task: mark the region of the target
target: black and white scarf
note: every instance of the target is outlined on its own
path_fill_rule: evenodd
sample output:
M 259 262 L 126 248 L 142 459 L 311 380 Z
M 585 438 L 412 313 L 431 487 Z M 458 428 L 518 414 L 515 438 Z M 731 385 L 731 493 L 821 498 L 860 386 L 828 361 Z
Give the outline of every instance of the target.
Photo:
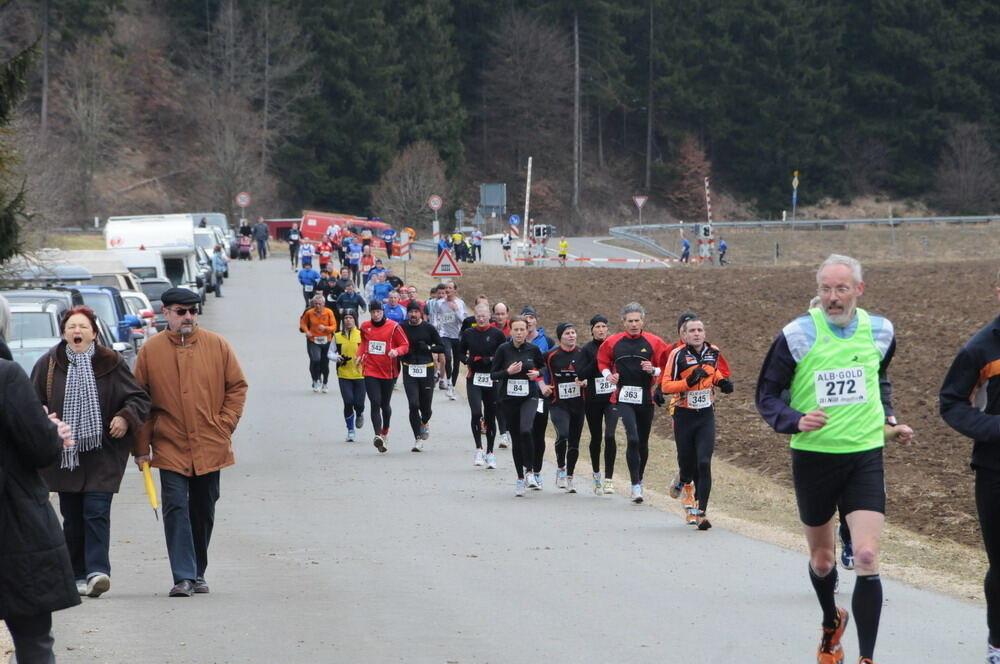
M 74 447 L 64 449 L 60 467 L 71 470 L 79 465 L 79 453 L 101 448 L 103 435 L 99 397 L 92 362 L 97 343 L 92 343 L 89 349 L 83 353 L 75 353 L 67 343 L 66 354 L 69 362 L 62 415 L 63 421 L 70 426 L 76 443 Z

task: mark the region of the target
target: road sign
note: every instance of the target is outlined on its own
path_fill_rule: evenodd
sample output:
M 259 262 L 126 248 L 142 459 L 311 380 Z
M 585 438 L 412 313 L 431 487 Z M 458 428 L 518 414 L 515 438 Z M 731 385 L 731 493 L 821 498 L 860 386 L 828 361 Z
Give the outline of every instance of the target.
M 457 263 L 448 250 L 443 250 L 439 256 L 430 276 L 441 277 L 451 277 L 462 276 Z
M 632 197 L 632 199 L 637 208 L 641 211 L 649 197 L 641 195 L 637 195 Z
M 430 208 L 436 212 L 436 211 L 440 210 L 443 204 L 443 200 L 441 196 L 435 194 L 429 197 L 427 203 Z
M 252 200 L 250 194 L 246 192 L 241 192 L 235 197 L 235 201 L 238 206 L 245 208 L 249 206 Z
M 518 226 L 521 220 L 519 215 L 513 214 L 515 215 L 510 215 L 509 220 L 508 218 L 509 225 L 514 226 Z

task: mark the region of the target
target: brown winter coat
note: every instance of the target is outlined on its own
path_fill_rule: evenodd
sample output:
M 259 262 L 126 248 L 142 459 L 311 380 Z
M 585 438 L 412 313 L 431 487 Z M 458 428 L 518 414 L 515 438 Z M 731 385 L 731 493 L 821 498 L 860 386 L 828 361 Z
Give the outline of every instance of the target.
M 150 404 L 149 396 L 138 384 L 123 358 L 113 350 L 97 345 L 92 360 L 100 404 L 103 436 L 101 448 L 78 454 L 80 466 L 71 471 L 59 468 L 59 461 L 40 471 L 51 492 L 118 492 L 134 442 L 134 437 L 149 416 Z M 37 360 L 32 372 L 32 381 L 42 403 L 62 418 L 69 361 L 66 354 L 66 342 L 62 341 Z M 122 416 L 128 423 L 128 430 L 123 438 L 113 439 L 109 433 L 110 422 L 116 416 Z M 52 377 L 51 392 L 47 385 L 50 359 L 52 363 Z
M 228 342 L 216 333 L 198 327 L 192 334 L 182 335 L 168 330 L 155 335 L 141 348 L 135 368 L 138 383 L 148 391 L 152 399 L 151 417 L 138 434 L 134 451 L 137 456 L 153 453 L 152 466 L 190 476 L 207 474 L 235 463 L 231 442 L 231 437 L 242 414 L 248 386 L 236 356 Z

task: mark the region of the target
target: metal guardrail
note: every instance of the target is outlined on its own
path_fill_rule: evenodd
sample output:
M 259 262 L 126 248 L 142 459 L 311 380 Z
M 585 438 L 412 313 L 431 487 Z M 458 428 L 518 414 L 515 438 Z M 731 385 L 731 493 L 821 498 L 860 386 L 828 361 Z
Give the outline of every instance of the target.
M 793 229 L 835 228 L 861 224 L 898 226 L 911 223 L 979 224 L 1000 222 L 1000 215 L 983 216 L 927 217 L 852 219 L 825 219 L 786 221 L 763 220 L 732 222 L 714 222 L 712 228 L 730 228 Z M 610 227 L 609 233 L 613 236 L 634 241 L 673 258 L 679 258 L 678 254 L 664 248 L 651 239 L 643 236 L 642 233 L 649 232 L 687 229 L 695 234 L 702 223 L 681 222 L 669 224 L 651 224 Z

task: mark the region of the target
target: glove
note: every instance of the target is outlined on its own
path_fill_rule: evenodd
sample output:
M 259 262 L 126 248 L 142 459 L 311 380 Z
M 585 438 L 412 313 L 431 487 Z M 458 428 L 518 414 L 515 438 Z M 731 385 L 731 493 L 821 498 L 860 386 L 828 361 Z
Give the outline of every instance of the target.
M 723 394 L 731 394 L 734 390 L 734 384 L 730 378 L 724 378 L 717 383 L 720 390 Z
M 687 378 L 686 382 L 689 387 L 693 387 L 701 380 L 708 377 L 708 373 L 704 369 L 699 366 L 692 371 Z
M 664 396 L 662 392 L 661 386 L 657 385 L 654 389 L 652 397 L 654 403 L 658 406 L 663 406 L 666 401 Z

